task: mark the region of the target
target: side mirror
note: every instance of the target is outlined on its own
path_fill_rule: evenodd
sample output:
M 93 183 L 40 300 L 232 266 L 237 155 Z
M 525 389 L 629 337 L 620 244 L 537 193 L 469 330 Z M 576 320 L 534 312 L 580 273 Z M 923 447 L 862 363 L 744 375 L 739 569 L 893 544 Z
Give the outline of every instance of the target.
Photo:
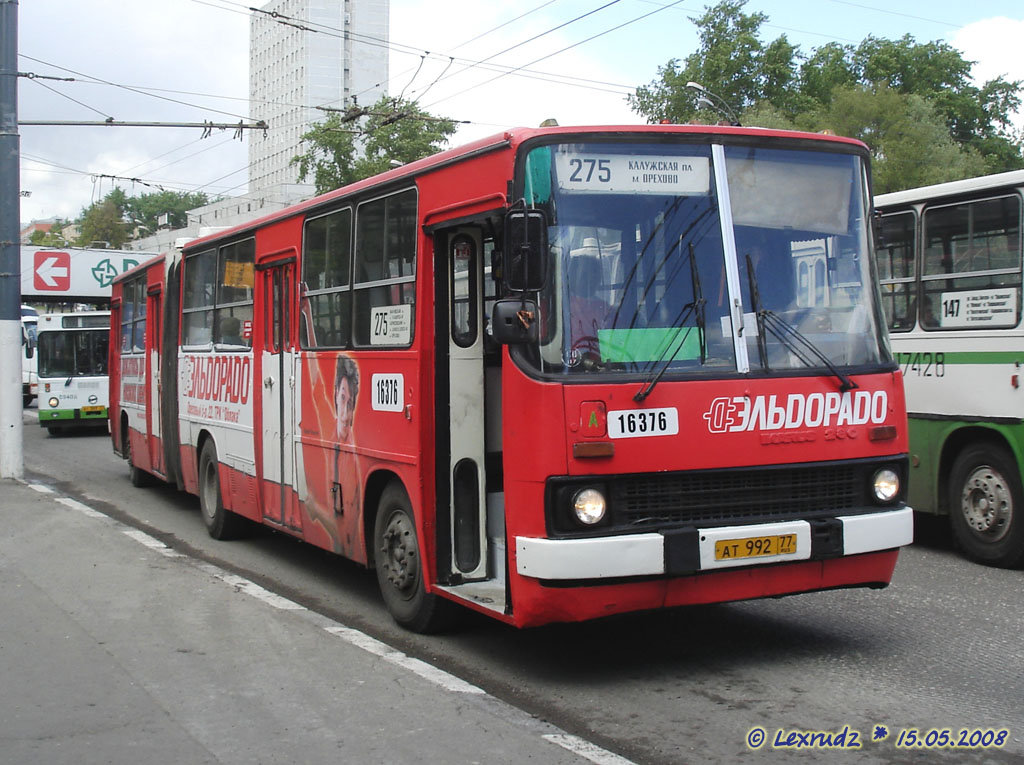
M 513 210 L 506 215 L 504 226 L 504 275 L 505 283 L 510 290 L 518 292 L 540 291 L 544 286 L 547 269 L 547 254 L 548 250 L 546 217 L 541 210 Z
M 533 301 L 518 299 L 497 300 L 493 305 L 492 309 L 491 332 L 494 340 L 500 344 L 522 344 L 536 342 L 539 337 L 536 305 Z

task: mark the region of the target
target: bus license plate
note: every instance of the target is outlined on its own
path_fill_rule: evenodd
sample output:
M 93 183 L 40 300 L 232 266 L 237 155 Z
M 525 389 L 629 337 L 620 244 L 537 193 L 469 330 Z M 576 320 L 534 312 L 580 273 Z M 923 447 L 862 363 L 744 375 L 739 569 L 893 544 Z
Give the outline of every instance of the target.
M 781 534 L 750 537 L 739 539 L 723 539 L 715 542 L 715 560 L 720 561 L 747 558 L 756 558 L 792 554 L 797 551 L 797 534 Z
M 103 406 L 81 406 L 81 413 L 99 413 L 103 411 Z

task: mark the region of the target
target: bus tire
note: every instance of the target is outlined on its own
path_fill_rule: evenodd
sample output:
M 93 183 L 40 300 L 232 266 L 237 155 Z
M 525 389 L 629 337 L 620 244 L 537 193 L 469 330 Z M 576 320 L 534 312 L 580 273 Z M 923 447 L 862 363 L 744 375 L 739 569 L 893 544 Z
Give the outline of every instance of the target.
M 122 442 L 122 446 L 128 466 L 130 483 L 137 488 L 142 488 L 150 485 L 150 474 L 135 465 L 132 450 L 129 434 L 127 428 L 123 428 Z
M 27 395 L 23 395 L 23 407 L 29 407 L 31 403 L 35 396 L 25 394 Z
M 199 491 L 201 514 L 210 536 L 219 540 L 228 540 L 237 538 L 242 535 L 244 519 L 225 508 L 219 480 L 219 464 L 215 443 L 209 438 L 202 449 L 199 462 Z
M 399 625 L 414 632 L 429 633 L 440 631 L 451 625 L 454 607 L 451 602 L 425 591 L 422 559 L 420 554 L 411 504 L 403 486 L 393 482 L 386 487 L 381 496 L 374 526 L 374 561 L 379 587 L 388 610 Z
M 980 563 L 998 567 L 1015 568 L 1024 563 L 1024 494 L 1015 461 L 1005 448 L 994 443 L 979 442 L 970 445 L 959 454 L 952 467 L 949 489 L 949 512 L 952 534 L 959 548 L 970 558 Z

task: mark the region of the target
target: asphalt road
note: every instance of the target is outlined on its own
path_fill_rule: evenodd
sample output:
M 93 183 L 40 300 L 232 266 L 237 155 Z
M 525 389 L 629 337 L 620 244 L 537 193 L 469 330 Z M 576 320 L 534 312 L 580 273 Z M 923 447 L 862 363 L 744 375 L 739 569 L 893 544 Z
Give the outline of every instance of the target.
M 579 625 L 558 625 L 521 632 L 471 614 L 456 634 L 417 636 L 395 627 L 381 602 L 372 572 L 264 528 L 237 542 L 216 542 L 206 535 L 195 498 L 165 486 L 136 490 L 104 432 L 50 437 L 34 423 L 35 410 L 26 410 L 25 465 L 28 479 L 51 486 L 165 542 L 171 548 L 239 574 L 334 621 L 359 630 L 481 688 L 500 700 L 636 763 L 789 761 L 801 748 L 812 760 L 836 757 L 826 749 L 857 744 L 848 755 L 854 762 L 1024 762 L 1024 572 L 986 568 L 963 559 L 953 550 L 943 521 L 919 518 L 916 544 L 902 552 L 893 583 L 887 590 L 852 590 L 628 616 Z M 968 744 L 993 745 L 966 750 L 941 744 Z

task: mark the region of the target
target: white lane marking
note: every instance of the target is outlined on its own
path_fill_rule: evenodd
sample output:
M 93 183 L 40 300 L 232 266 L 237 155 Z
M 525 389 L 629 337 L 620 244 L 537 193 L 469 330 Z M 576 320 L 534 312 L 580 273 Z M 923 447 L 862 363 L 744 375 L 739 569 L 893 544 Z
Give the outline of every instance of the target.
M 161 551 L 168 548 L 166 544 L 152 536 L 140 530 L 132 528 L 122 529 L 122 533 L 149 548 L 155 550 Z
M 102 513 L 86 505 L 71 498 L 67 497 L 57 496 L 55 501 L 72 509 L 82 513 L 90 518 L 105 519 L 109 517 Z
M 631 761 L 602 748 L 581 738 L 567 734 L 544 734 L 542 738 L 598 765 L 634 765 Z
M 239 591 L 251 596 L 279 610 L 302 611 L 306 610 L 304 606 L 267 590 L 254 582 L 237 575 L 226 572 L 213 566 L 205 568 L 217 578 Z
M 326 631 L 353 645 L 380 657 L 384 660 L 402 667 L 435 684 L 451 692 L 470 694 L 486 694 L 482 689 L 432 665 L 404 654 L 388 645 L 371 637 L 360 631 L 338 625 L 324 626 Z
M 409 656 L 358 630 L 333 624 L 322 628 L 329 633 L 345 640 L 351 644 L 405 669 L 450 692 L 489 696 L 484 690 L 428 663 Z M 304 606 L 269 591 L 254 582 L 207 563 L 192 559 L 194 564 L 235 589 L 280 610 L 307 611 Z M 631 761 L 576 736 L 564 733 L 542 734 L 543 739 L 598 765 L 635 765 Z M 161 541 L 140 530 L 125 526 L 121 531 L 127 536 L 149 548 L 169 557 L 188 558 L 185 554 L 178 552 Z M 72 498 L 57 496 L 54 500 L 89 517 L 111 521 L 110 517 Z M 26 484 L 41 494 L 55 494 L 54 489 L 38 484 Z
M 132 528 L 123 528 L 122 533 L 150 549 L 157 551 L 166 557 L 185 557 L 180 553 L 154 537 L 140 530 Z

